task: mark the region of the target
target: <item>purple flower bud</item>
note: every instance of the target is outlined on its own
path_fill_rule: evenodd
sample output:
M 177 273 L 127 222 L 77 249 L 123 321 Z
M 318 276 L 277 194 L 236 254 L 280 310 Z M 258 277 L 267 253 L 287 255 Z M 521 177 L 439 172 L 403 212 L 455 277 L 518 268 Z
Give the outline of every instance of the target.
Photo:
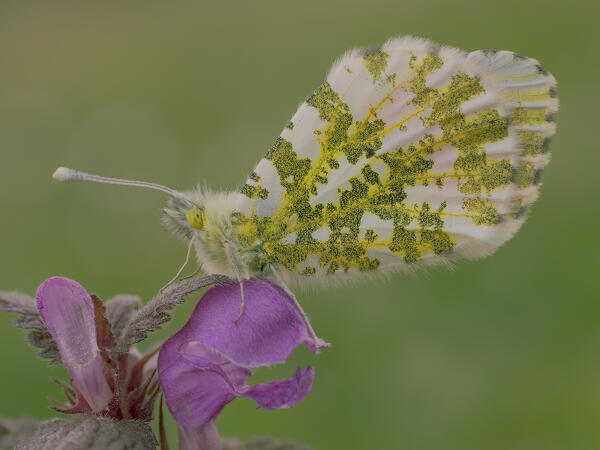
M 168 408 L 179 425 L 180 449 L 221 450 L 221 445 L 214 421 L 225 405 L 237 397 L 251 398 L 257 402 L 260 408 L 270 409 L 289 408 L 302 401 L 311 389 L 314 376 L 314 368 L 300 369 L 289 379 L 251 386 L 246 382 L 251 373 L 250 368 L 270 365 L 284 362 L 299 344 L 304 343 L 314 354 L 328 345 L 315 337 L 303 313 L 293 299 L 289 297 L 281 287 L 262 280 L 244 281 L 244 312 L 236 323 L 241 307 L 240 284 L 212 287 L 198 303 L 189 320 L 181 330 L 165 342 L 160 352 L 158 364 L 159 378 Z
M 76 387 L 94 412 L 98 412 L 104 409 L 112 397 L 113 393 L 103 372 L 102 361 L 97 342 L 93 303 L 90 296 L 83 287 L 73 280 L 59 277 L 47 279 L 39 288 L 36 295 L 38 308 L 40 315 L 58 346 L 63 363 L 69 372 Z

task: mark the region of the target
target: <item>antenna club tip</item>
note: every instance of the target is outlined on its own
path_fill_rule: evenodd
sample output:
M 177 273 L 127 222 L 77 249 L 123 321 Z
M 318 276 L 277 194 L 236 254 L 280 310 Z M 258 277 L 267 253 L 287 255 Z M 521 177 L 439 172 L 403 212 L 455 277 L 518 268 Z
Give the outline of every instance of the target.
M 77 171 L 64 167 L 60 167 L 55 170 L 52 176 L 53 179 L 58 181 L 65 182 L 73 181 L 77 179 Z

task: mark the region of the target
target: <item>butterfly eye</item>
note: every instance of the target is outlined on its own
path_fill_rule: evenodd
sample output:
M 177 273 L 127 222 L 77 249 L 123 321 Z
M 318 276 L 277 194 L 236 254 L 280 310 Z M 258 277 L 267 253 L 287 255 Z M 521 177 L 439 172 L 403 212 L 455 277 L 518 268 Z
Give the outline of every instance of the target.
M 199 208 L 195 207 L 188 210 L 186 214 L 186 218 L 190 226 L 196 229 L 202 229 L 204 225 L 204 211 Z

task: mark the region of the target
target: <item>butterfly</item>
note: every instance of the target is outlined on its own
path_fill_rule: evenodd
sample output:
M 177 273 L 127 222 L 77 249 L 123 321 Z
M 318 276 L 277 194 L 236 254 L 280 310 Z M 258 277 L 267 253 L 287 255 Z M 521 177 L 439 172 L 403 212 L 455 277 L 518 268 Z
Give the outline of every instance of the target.
M 514 235 L 523 223 L 540 190 L 542 172 L 550 159 L 549 144 L 554 132 L 558 102 L 555 78 L 535 60 L 507 51 L 483 50 L 469 53 L 415 37 L 398 37 L 376 48 L 350 50 L 335 63 L 321 85 L 306 98 L 240 189 L 233 192 L 215 192 L 201 188 L 180 192 L 157 184 L 102 177 L 60 167 L 53 176 L 59 181 L 93 181 L 158 189 L 168 194 L 168 204 L 162 211 L 162 222 L 168 230 L 188 242 L 187 263 L 194 248 L 200 270 L 208 274 L 223 274 L 240 281 L 256 277 L 270 279 L 284 286 L 325 284 L 339 280 L 366 278 L 428 265 L 449 264 L 459 258 L 485 257 Z

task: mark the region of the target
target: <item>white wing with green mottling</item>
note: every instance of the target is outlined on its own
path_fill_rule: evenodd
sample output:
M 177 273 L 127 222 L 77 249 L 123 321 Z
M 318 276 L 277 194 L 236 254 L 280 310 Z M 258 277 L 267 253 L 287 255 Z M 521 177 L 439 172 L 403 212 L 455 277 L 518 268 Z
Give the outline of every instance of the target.
M 541 171 L 549 161 L 549 140 L 556 129 L 552 118 L 558 107 L 554 78 L 534 60 L 510 52 L 482 51 L 467 53 L 420 39 L 406 37 L 391 40 L 377 49 L 350 51 L 335 64 L 325 80 L 301 106 L 241 189 L 247 199 L 236 218 L 235 231 L 242 246 L 262 249 L 265 262 L 281 268 L 290 280 L 292 273 L 305 276 L 374 273 L 447 262 L 456 257 L 479 257 L 489 254 L 520 229 L 529 207 L 538 195 Z

